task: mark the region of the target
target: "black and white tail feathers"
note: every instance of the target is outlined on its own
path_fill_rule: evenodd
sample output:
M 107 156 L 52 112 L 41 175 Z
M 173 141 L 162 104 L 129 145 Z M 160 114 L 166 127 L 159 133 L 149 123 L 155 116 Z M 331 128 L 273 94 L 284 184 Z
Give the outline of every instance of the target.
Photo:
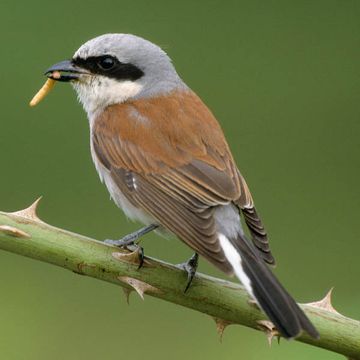
M 272 273 L 259 254 L 255 247 L 247 241 L 244 235 L 239 235 L 235 240 L 229 240 L 224 234 L 219 234 L 219 240 L 226 257 L 233 268 L 236 275 L 248 291 L 255 299 L 283 337 L 290 339 L 297 337 L 303 330 L 311 336 L 315 338 L 319 338 L 318 332 L 295 301 L 283 287 Z

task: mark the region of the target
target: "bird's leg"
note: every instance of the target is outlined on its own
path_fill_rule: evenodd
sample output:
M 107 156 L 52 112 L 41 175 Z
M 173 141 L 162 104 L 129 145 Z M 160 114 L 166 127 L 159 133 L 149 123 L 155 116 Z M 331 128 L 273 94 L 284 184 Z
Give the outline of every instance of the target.
M 187 284 L 185 288 L 184 293 L 186 293 L 190 286 L 192 282 L 196 272 L 198 265 L 198 261 L 199 255 L 196 253 L 194 253 L 192 257 L 186 262 L 179 265 L 187 272 Z
M 140 269 L 142 267 L 144 260 L 144 252 L 143 247 L 142 247 L 138 245 L 134 242 L 144 235 L 156 229 L 159 225 L 154 224 L 150 224 L 150 225 L 144 227 L 134 232 L 129 234 L 118 240 L 114 240 L 106 239 L 104 242 L 107 244 L 125 248 L 130 250 L 134 250 L 131 248 L 135 247 L 134 252 L 138 247 L 139 251 L 139 264 L 138 268 Z
M 154 224 L 150 224 L 150 225 L 144 227 L 136 231 L 129 234 L 118 240 L 114 240 L 106 239 L 104 242 L 111 245 L 122 247 L 126 247 L 127 245 L 131 245 L 135 243 L 136 239 L 137 240 L 144 235 L 158 228 L 158 225 Z

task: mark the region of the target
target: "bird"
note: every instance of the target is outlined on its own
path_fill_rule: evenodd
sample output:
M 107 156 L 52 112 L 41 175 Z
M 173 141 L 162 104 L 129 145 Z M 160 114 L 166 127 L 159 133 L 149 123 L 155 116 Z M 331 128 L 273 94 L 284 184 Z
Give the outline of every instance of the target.
M 140 221 L 145 227 L 113 244 L 125 245 L 152 230 L 161 230 L 174 235 L 196 252 L 187 264 L 190 283 L 197 265 L 198 254 L 229 276 L 236 275 L 251 297 L 269 318 L 283 338 L 294 339 L 303 332 L 315 338 L 319 338 L 319 333 L 299 306 L 274 275 L 269 267 L 275 263 L 264 226 L 256 209 L 248 185 L 239 170 L 217 119 L 196 93 L 189 88 L 179 75 L 167 53 L 154 43 L 135 35 L 110 33 L 99 36 L 84 43 L 70 59 L 57 63 L 46 70 L 45 75 L 53 80 L 71 83 L 87 115 L 90 126 L 90 145 L 92 158 L 101 180 L 106 186 L 114 202 L 130 219 Z M 241 224 L 241 217 L 246 224 L 250 235 L 246 234 Z

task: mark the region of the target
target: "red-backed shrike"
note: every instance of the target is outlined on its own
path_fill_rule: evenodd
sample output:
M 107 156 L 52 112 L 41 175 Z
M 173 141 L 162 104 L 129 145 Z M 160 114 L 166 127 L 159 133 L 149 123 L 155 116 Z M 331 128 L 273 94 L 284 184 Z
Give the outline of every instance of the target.
M 201 100 L 180 78 L 166 53 L 153 43 L 133 35 L 123 34 L 106 34 L 87 42 L 78 49 L 72 59 L 52 66 L 46 73 L 51 79 L 53 71 L 61 72 L 62 76 L 55 76 L 58 81 L 71 81 L 88 116 L 90 124 L 92 157 L 101 179 L 107 187 L 113 199 L 129 218 L 139 220 L 148 226 L 143 232 L 159 227 L 173 233 L 190 247 L 228 275 L 235 274 L 284 337 L 291 338 L 298 336 L 303 330 L 313 337 L 318 337 L 318 333 L 303 312 L 270 271 L 267 264 L 274 264 L 266 233 L 256 210 L 248 187 L 237 167 L 219 124 L 211 112 Z M 252 242 L 247 239 L 241 227 L 240 214 L 244 217 L 250 233 Z

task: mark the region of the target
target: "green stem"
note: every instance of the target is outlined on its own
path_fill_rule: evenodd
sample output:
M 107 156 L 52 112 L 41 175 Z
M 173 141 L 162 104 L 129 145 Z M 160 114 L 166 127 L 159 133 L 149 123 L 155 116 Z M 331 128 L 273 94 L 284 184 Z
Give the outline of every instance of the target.
M 242 286 L 198 273 L 189 291 L 185 295 L 183 291 L 186 278 L 184 271 L 175 266 L 147 257 L 143 268 L 138 270 L 137 258 L 127 252 L 86 237 L 53 227 L 40 221 L 36 217 L 33 208 L 25 211 L 11 214 L 0 212 L 0 249 L 8 251 L 56 265 L 70 270 L 79 273 L 122 286 L 128 289 L 137 288 L 140 292 L 196 310 L 209 315 L 218 320 L 218 330 L 230 323 L 240 324 L 260 330 L 265 328 L 258 325 L 258 321 L 265 320 L 265 316 L 254 306 L 249 303 L 249 298 Z M 353 359 L 360 359 L 360 322 L 343 316 L 333 311 L 310 305 L 301 305 L 320 333 L 320 340 L 313 339 L 304 334 L 296 340 L 342 354 Z

